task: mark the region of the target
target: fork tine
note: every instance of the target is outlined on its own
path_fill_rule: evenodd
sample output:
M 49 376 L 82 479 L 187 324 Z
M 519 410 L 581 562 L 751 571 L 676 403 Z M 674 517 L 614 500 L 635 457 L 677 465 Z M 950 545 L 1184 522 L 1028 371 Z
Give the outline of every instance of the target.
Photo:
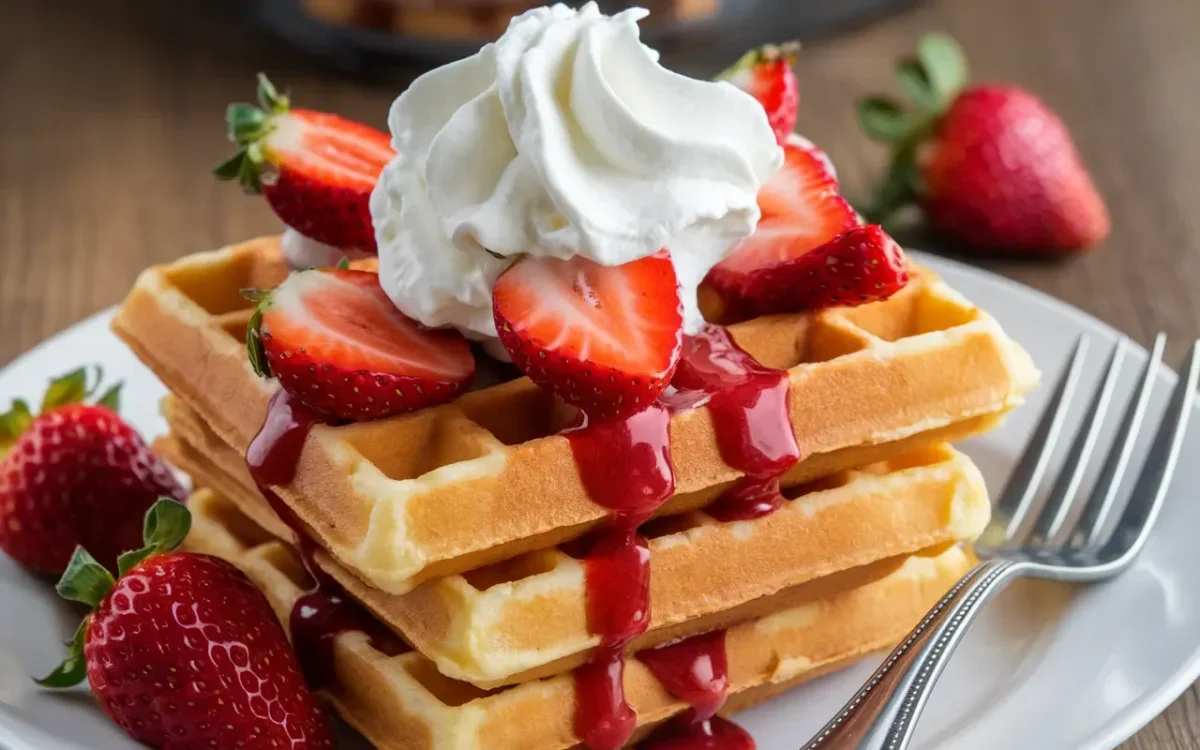
M 1032 532 L 1033 538 L 1043 540 L 1048 543 L 1055 539 L 1075 502 L 1079 488 L 1109 407 L 1126 350 L 1126 339 L 1122 336 L 1113 348 L 1108 360 L 1103 382 L 1094 395 L 1083 423 L 1078 430 L 1053 489 L 1037 518 Z
M 1186 363 L 1181 366 L 1177 384 L 1169 402 L 1163 423 L 1158 432 L 1134 487 L 1133 493 L 1112 537 L 1101 552 L 1101 559 L 1116 557 L 1126 559 L 1138 553 L 1148 537 L 1166 495 L 1182 446 L 1200 375 L 1200 339 L 1192 344 Z
M 1070 402 L 1082 371 L 1088 343 L 1087 337 L 1082 334 L 1077 341 L 1068 367 L 1060 378 L 1024 453 L 1019 460 L 995 508 L 995 518 L 1007 520 L 1004 533 L 1005 540 L 1011 538 L 1020 526 L 1035 496 L 1062 428 Z
M 1143 370 L 1136 394 L 1129 402 L 1120 427 L 1105 459 L 1091 495 L 1076 524 L 1075 541 L 1076 546 L 1087 547 L 1097 543 L 1116 498 L 1132 455 L 1136 440 L 1147 409 L 1163 354 L 1166 341 L 1165 333 L 1158 333 Z

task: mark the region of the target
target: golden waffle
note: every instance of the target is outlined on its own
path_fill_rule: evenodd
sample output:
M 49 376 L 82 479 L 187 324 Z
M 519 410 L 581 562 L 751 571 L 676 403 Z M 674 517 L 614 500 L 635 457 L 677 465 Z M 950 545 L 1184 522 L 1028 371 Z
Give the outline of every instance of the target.
M 314 428 L 304 445 L 294 482 L 278 491 L 317 542 L 341 563 L 378 589 L 401 594 L 423 580 L 477 568 L 577 537 L 609 514 L 585 492 L 567 438 L 557 434 L 570 414 L 556 397 L 522 378 L 461 395 L 455 402 L 378 422 Z M 760 318 L 730 327 L 736 342 L 766 366 L 789 369 L 791 416 L 802 459 L 781 481 L 785 487 L 985 430 L 1036 384 L 1037 373 L 1027 355 L 1006 336 L 994 320 L 948 288 L 930 272 L 916 269 L 912 283 L 887 301 L 858 307 Z M 276 238 L 263 238 L 145 270 L 118 312 L 112 326 L 143 361 L 227 443 L 243 454 L 262 422 L 276 383 L 253 374 L 242 343 L 250 310 L 239 289 L 277 285 L 287 272 Z M 669 426 L 678 493 L 659 513 L 679 514 L 708 504 L 740 476 L 721 457 L 706 407 L 675 413 Z
M 631 651 L 746 619 L 786 605 L 800 584 L 841 570 L 943 544 L 975 539 L 989 520 L 990 506 L 981 476 L 967 457 L 943 445 L 926 449 L 863 470 L 846 472 L 797 489 L 797 497 L 771 515 L 750 521 L 720 523 L 699 512 L 670 517 L 648 527 L 651 553 L 651 619 L 649 630 L 630 645 Z M 601 638 L 588 632 L 583 565 L 553 547 L 464 574 L 428 581 L 407 594 L 393 595 L 371 588 L 327 556 L 319 556 L 320 564 L 381 620 L 432 661 L 443 674 L 487 688 L 565 671 L 583 663 Z M 291 540 L 291 533 L 254 487 L 240 455 L 219 441 L 194 413 L 170 399 L 163 405 L 173 437 L 158 443 L 155 449 L 195 479 L 197 485 L 216 489 L 262 527 L 281 539 Z
M 365 634 L 350 632 L 339 635 L 334 647 L 334 680 L 324 691 L 344 718 L 382 750 L 560 750 L 578 745 L 571 729 L 575 698 L 572 676 L 562 675 L 489 692 L 442 676 L 433 664 L 414 650 L 390 657 L 373 648 Z M 860 657 L 897 641 L 968 568 L 972 559 L 958 546 L 881 561 L 808 582 L 789 608 L 730 628 L 727 634 L 730 691 L 723 714 L 739 710 L 812 677 L 837 669 Z M 221 556 L 239 566 L 265 593 L 286 628 L 293 604 L 309 584 L 300 562 L 288 546 L 274 540 L 224 498 L 206 489 L 192 495 L 193 529 L 185 545 L 189 550 Z M 625 696 L 640 718 L 638 738 L 655 725 L 684 710 L 686 705 L 670 696 L 639 661 L 630 658 L 625 673 Z

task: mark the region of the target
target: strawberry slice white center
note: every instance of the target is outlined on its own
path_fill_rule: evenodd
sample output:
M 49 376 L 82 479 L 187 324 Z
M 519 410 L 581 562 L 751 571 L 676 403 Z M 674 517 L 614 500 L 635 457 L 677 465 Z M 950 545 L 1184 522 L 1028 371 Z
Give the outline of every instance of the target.
M 682 336 L 682 313 L 675 270 L 666 252 L 610 268 L 577 256 L 569 260 L 527 257 L 517 262 L 498 278 L 493 295 L 493 310 L 499 338 L 517 366 L 536 383 L 555 392 L 593 418 L 606 419 L 627 416 L 651 405 L 667 386 L 678 362 Z
M 519 335 L 537 337 L 545 349 L 586 361 L 599 360 L 611 367 L 629 371 L 659 372 L 670 365 L 670 351 L 663 352 L 662 340 L 677 337 L 681 322 L 677 293 L 674 300 L 664 300 L 660 293 L 671 289 L 658 284 L 656 289 L 640 282 L 647 281 L 623 267 L 606 267 L 582 258 L 567 260 L 547 259 L 534 263 L 521 263 L 504 275 L 505 308 L 511 329 Z M 667 260 L 663 265 L 648 269 L 670 285 L 674 283 L 673 272 Z M 663 272 L 670 271 L 669 280 Z
M 715 267 L 714 278 L 723 273 L 740 274 L 756 271 L 808 252 L 858 224 L 856 213 L 838 193 L 838 183 L 825 158 L 818 150 L 789 141 L 785 146 L 785 165 L 759 190 L 758 201 L 762 217 L 754 234 L 744 240 L 729 257 Z
M 272 130 L 267 137 L 265 144 L 273 162 L 284 162 L 290 168 L 314 175 L 326 174 L 336 178 L 336 184 L 371 190 L 382 169 L 395 155 L 386 140 L 374 129 L 333 116 L 304 109 L 296 109 L 274 118 Z
M 345 369 L 366 370 L 433 379 L 458 379 L 473 369 L 473 360 L 468 346 L 453 332 L 425 329 L 398 311 L 389 301 L 372 274 L 296 273 L 272 294 L 272 307 L 263 316 L 264 326 L 272 336 L 289 341 L 303 341 L 311 352 L 319 352 L 322 359 L 338 362 Z

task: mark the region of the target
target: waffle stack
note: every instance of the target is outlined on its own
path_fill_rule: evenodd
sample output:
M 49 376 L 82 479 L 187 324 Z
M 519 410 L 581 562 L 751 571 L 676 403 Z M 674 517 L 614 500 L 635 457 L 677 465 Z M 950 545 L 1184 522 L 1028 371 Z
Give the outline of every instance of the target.
M 157 448 L 197 480 L 191 548 L 225 557 L 248 572 L 288 623 L 296 600 L 316 582 L 336 587 L 370 614 L 336 635 L 323 688 L 348 721 L 382 748 L 563 748 L 577 746 L 578 669 L 607 647 L 589 618 L 590 568 L 574 543 L 604 522 L 608 511 L 589 498 L 567 438 L 559 434 L 575 415 L 552 395 L 502 369 L 451 403 L 378 422 L 311 428 L 297 457 L 293 479 L 281 486 L 258 488 L 246 466 L 246 455 L 278 386 L 253 374 L 245 356 L 244 335 L 250 312 L 241 288 L 274 286 L 288 273 L 275 238 L 264 238 L 145 271 L 115 318 L 114 329 L 173 392 L 162 405 L 171 430 Z M 921 268 L 911 283 L 888 301 L 847 309 L 759 318 L 729 328 L 736 343 L 765 366 L 786 370 L 791 420 L 802 458 L 779 480 L 787 501 L 774 513 L 746 520 L 720 521 L 707 508 L 739 481 L 741 473 L 724 461 L 708 406 L 678 410 L 669 418 L 676 493 L 641 530 L 649 545 L 649 623 L 624 649 L 633 653 L 724 629 L 729 695 L 723 711 L 736 710 L 897 640 L 971 562 L 963 543 L 979 535 L 990 517 L 986 492 L 975 466 L 946 443 L 990 428 L 1036 384 L 1037 374 L 1025 353 L 986 315 Z M 637 716 L 635 739 L 686 708 L 637 657 L 626 660 L 624 694 Z

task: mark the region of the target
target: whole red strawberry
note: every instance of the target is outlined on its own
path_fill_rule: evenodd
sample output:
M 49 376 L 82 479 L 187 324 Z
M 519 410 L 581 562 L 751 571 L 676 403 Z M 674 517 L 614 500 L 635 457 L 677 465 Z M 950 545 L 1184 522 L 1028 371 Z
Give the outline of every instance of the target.
M 0 418 L 0 549 L 30 571 L 56 575 L 62 573 L 76 545 L 89 546 L 106 565 L 115 565 L 119 553 L 141 546 L 142 516 L 160 495 L 183 499 L 184 491 L 168 467 L 152 453 L 137 432 L 116 414 L 119 387 L 112 388 L 93 404 L 84 403 L 89 395 L 83 368 L 53 381 L 46 392 L 39 415 L 33 416 L 24 401 L 14 401 L 11 410 Z
M 798 82 L 793 68 L 799 48 L 799 42 L 791 42 L 780 45 L 767 45 L 749 52 L 730 68 L 720 75 L 720 79 L 727 80 L 753 96 L 763 105 L 778 142 L 782 145 L 793 132 L 797 121 L 800 96 Z
M 247 292 L 258 304 L 248 329 L 247 341 L 251 364 L 259 375 L 276 377 L 282 387 L 315 412 L 343 420 L 368 421 L 451 400 L 468 386 L 475 373 L 474 357 L 466 340 L 456 331 L 426 329 L 396 309 L 381 289 L 376 273 L 339 268 L 296 271 L 274 290 Z
M 164 497 L 145 516 L 145 547 L 122 555 L 117 580 L 81 547 L 77 549 L 57 588 L 62 597 L 89 605 L 94 610 L 80 624 L 67 659 L 39 684 L 57 689 L 78 684 L 85 676 L 106 713 L 134 739 L 164 750 L 192 750 L 196 748 L 285 748 L 296 750 L 333 747 L 327 720 L 304 681 L 294 654 L 266 598 L 237 568 L 215 557 L 171 551 L 184 539 L 191 525 L 187 507 Z
M 213 171 L 220 180 L 238 180 L 249 194 L 263 194 L 279 218 L 302 235 L 322 243 L 347 250 L 377 252 L 368 200 L 382 168 L 395 156 L 387 134 L 362 124 L 334 115 L 303 109 L 291 109 L 288 97 L 281 95 L 264 75 L 259 75 L 258 98 L 261 108 L 243 103 L 229 105 L 227 116 L 229 137 L 239 147 L 236 154 Z
M 1087 249 L 1101 242 L 1110 232 L 1110 217 L 1062 120 L 1034 95 L 1010 85 L 982 85 L 966 87 L 966 66 L 960 50 L 950 38 L 938 34 L 921 38 L 917 58 L 901 61 L 897 72 L 913 104 L 908 108 L 885 97 L 871 97 L 860 103 L 859 116 L 870 137 L 892 144 L 892 166 L 867 216 L 880 222 L 903 204 L 918 201 L 931 225 L 949 238 L 972 248 L 997 251 L 1066 253 Z

